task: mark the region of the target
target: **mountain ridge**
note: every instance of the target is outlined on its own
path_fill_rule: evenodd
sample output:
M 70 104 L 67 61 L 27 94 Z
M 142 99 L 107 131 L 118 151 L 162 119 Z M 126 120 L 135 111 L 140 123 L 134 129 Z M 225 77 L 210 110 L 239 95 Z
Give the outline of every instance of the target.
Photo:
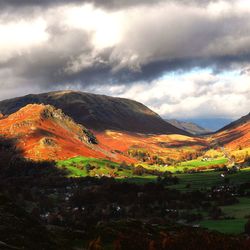
M 0 120 L 0 134 L 6 138 L 11 138 L 16 140 L 17 148 L 19 148 L 24 157 L 36 160 L 51 160 L 66 159 L 80 155 L 84 155 L 89 157 L 109 159 L 112 158 L 118 161 L 128 160 L 125 157 L 111 153 L 105 146 L 100 144 L 94 134 L 81 124 L 77 124 L 73 119 L 67 116 L 60 110 L 50 105 L 38 104 L 29 104 L 22 108 L 18 111 Z
M 78 123 L 95 130 L 111 130 L 153 134 L 177 134 L 190 135 L 189 133 L 177 128 L 163 120 L 159 115 L 141 103 L 136 101 L 124 98 L 113 97 L 76 91 L 56 91 L 40 94 L 31 94 L 24 96 L 0 101 L 0 110 L 4 115 L 8 115 L 17 111 L 25 105 L 35 103 L 40 104 L 42 103 L 51 105 L 57 108 L 62 109 L 65 114 L 73 118 Z
M 250 121 L 250 111 L 247 115 L 243 116 L 240 118 L 232 122 L 218 130 L 217 132 L 219 132 L 230 129 L 234 128 L 245 123 Z
M 202 127 L 197 124 L 192 122 L 188 122 L 175 119 L 166 119 L 166 121 L 170 123 L 174 126 L 181 129 L 186 131 L 190 133 L 190 134 L 197 135 L 201 135 L 209 133 L 211 133 L 212 132 L 208 129 Z
M 213 136 L 213 137 L 223 145 L 227 146 L 228 148 L 235 149 L 239 148 L 248 147 L 250 146 L 250 113 L 233 122 L 224 127 L 216 132 Z

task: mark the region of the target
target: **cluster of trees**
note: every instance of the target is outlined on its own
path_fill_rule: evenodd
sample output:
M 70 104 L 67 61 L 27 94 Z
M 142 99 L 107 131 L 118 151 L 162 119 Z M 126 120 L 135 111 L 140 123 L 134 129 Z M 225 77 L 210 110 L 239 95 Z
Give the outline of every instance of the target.
M 241 151 L 237 153 L 236 153 L 232 155 L 231 154 L 231 159 L 235 162 L 239 162 L 250 163 L 250 156 L 248 152 L 249 151 L 245 151 L 241 152 Z M 239 150 L 242 150 L 241 146 Z
M 133 157 L 139 160 L 139 161 L 146 162 L 150 160 L 150 156 L 149 152 L 148 152 L 144 149 L 143 149 L 132 148 L 128 150 L 128 152 L 129 156 Z

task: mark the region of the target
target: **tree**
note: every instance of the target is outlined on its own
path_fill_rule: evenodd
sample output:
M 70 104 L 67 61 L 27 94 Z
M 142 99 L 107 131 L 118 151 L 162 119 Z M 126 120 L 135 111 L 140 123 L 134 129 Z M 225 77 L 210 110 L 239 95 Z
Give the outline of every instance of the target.
M 145 169 L 140 165 L 138 166 L 133 169 L 133 174 L 135 175 L 139 175 L 140 176 L 144 174 L 145 173 Z
M 89 174 L 91 167 L 91 165 L 90 164 L 86 164 L 85 166 L 85 170 L 87 174 Z
M 250 234 L 250 218 L 245 225 L 245 232 L 246 234 Z

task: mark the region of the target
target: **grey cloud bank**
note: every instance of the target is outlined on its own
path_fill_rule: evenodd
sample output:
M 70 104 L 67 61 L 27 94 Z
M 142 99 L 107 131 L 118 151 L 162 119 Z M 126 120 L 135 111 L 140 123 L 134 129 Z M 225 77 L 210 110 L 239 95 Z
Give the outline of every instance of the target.
M 110 94 L 127 96 L 128 91 L 140 86 L 149 92 L 154 91 L 162 76 L 171 72 L 180 72 L 180 75 L 193 69 L 211 68 L 214 76 L 223 71 L 239 70 L 243 72 L 244 77 L 249 77 L 245 71 L 248 67 L 250 58 L 250 3 L 246 1 L 120 1 L 97 1 L 91 2 L 76 0 L 70 2 L 61 0 L 55 1 L 22 1 L 22 6 L 19 1 L 0 1 L 0 53 L 0 86 L 2 90 L 0 94 L 0 99 L 6 98 L 27 93 L 69 88 L 99 92 L 105 88 Z M 228 116 L 234 116 L 237 111 L 232 108 L 228 110 L 218 108 L 209 110 L 209 101 L 215 102 L 216 91 L 211 94 L 211 98 L 208 101 L 204 88 L 201 88 L 203 79 L 198 79 L 198 83 L 194 83 L 196 90 L 178 99 L 178 88 L 172 88 L 171 99 L 165 92 L 165 96 L 141 100 L 163 115 L 172 116 L 176 113 L 182 114 L 183 101 L 194 97 L 194 101 L 198 106 L 195 111 L 190 110 L 193 116 L 200 116 L 203 111 L 213 116 L 224 114 Z M 237 84 L 236 79 L 226 82 L 227 95 L 224 91 L 219 91 L 223 98 L 229 98 L 228 91 L 232 96 L 236 93 L 232 83 Z M 249 104 L 249 88 L 241 94 L 244 107 Z M 161 82 L 161 90 L 168 87 L 169 82 Z M 204 98 L 197 104 L 197 93 Z M 138 93 L 133 95 L 135 99 L 142 99 Z M 204 84 L 210 88 L 216 88 L 207 82 Z M 170 83 L 178 86 L 178 81 Z M 245 80 L 245 86 L 250 84 Z M 127 86 L 123 88 L 118 86 Z

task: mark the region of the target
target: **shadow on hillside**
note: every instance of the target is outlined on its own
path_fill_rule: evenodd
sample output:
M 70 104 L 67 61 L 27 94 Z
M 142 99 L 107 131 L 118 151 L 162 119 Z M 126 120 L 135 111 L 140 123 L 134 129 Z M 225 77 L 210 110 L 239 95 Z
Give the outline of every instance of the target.
M 67 180 L 66 176 L 67 172 L 56 168 L 54 162 L 36 162 L 23 158 L 23 151 L 16 146 L 18 140 L 14 138 L 8 138 L 0 136 L 0 225 L 0 249 L 25 249 L 30 250 L 35 249 L 39 250 L 46 249 L 72 249 L 69 247 L 65 247 L 58 241 L 57 237 L 48 230 L 46 228 L 42 223 L 40 214 L 35 213 L 41 206 L 46 207 L 50 201 L 48 196 L 42 188 L 54 185 L 57 179 Z M 30 209 L 34 204 L 38 204 L 37 208 L 31 212 Z
M 13 138 L 8 138 L 0 136 L 0 177 L 1 183 L 7 180 L 12 178 L 23 177 L 37 178 L 42 177 L 59 176 L 63 177 L 68 174 L 67 170 L 58 169 L 53 161 L 35 161 L 28 159 L 24 158 L 24 153 L 21 149 L 17 147 L 17 139 Z
M 158 142 L 157 145 L 163 148 L 178 148 L 185 147 L 198 146 L 205 147 L 208 145 L 204 142 L 190 141 L 181 141 L 179 142 L 168 143 L 166 142 Z
M 234 132 L 231 131 L 224 133 L 222 137 L 220 137 L 220 143 L 225 144 L 229 143 L 241 137 L 242 136 L 244 136 L 244 133 L 240 131 L 236 131 Z

